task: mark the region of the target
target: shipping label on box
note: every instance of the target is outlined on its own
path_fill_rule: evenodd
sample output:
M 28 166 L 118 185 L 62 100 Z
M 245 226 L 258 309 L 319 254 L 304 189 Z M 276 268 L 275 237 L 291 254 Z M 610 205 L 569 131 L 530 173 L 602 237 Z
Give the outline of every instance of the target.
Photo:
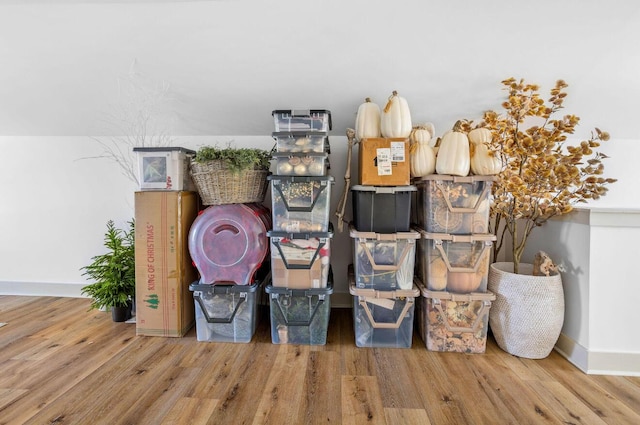
M 410 184 L 410 172 L 409 139 L 399 138 L 369 138 L 360 140 L 359 147 L 359 180 L 361 185 L 380 186 L 402 186 Z
M 193 267 L 188 248 L 188 236 L 190 228 L 198 213 L 198 197 L 196 192 L 176 191 L 144 191 L 135 193 L 135 254 L 136 276 L 136 335 L 143 335 L 178 337 L 183 335 L 194 325 L 194 307 L 193 298 L 188 285 L 197 279 L 197 270 Z

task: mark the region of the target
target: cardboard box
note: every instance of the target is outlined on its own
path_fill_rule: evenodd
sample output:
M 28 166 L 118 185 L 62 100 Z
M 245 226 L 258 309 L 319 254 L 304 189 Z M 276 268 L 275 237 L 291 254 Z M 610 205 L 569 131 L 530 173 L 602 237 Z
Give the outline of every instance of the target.
M 410 184 L 410 172 L 409 139 L 401 138 L 369 138 L 360 140 L 359 147 L 359 180 L 361 185 L 382 186 L 401 186 Z
M 143 191 L 135 193 L 135 253 L 136 275 L 136 335 L 178 337 L 183 336 L 194 324 L 194 301 L 188 286 L 198 278 L 197 270 L 193 267 L 188 248 L 188 237 L 190 228 L 198 213 L 199 205 L 197 193 L 184 191 Z

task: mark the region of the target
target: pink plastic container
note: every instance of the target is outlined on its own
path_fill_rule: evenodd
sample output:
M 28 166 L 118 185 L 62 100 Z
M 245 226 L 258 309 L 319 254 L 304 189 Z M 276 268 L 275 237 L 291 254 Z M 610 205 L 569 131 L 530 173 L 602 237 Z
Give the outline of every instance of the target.
M 266 257 L 269 247 L 269 241 L 266 235 L 269 221 L 267 217 L 268 209 L 259 208 L 250 204 L 227 204 L 211 206 L 201 212 L 192 225 L 189 234 L 189 251 L 192 259 L 200 274 L 200 284 L 226 284 L 247 285 L 253 282 L 255 273 Z

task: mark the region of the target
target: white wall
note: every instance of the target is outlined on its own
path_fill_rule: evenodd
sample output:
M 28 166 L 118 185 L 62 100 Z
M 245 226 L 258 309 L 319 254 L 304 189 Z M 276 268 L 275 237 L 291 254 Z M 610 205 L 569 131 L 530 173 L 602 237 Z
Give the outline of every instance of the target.
M 635 246 L 640 236 L 640 209 L 588 208 L 552 220 L 532 233 L 525 255 L 529 259 L 539 250 L 543 250 L 566 269 L 562 274 L 565 297 L 565 320 L 561 336 L 556 346 L 559 351 L 585 372 L 598 374 L 611 374 L 640 375 L 640 339 L 632 324 L 636 322 L 637 307 L 640 302 L 640 288 L 637 284 L 637 266 L 640 256 Z
M 179 144 L 189 147 L 235 139 L 239 144 L 271 146 L 272 109 L 306 107 L 331 109 L 334 122 L 331 162 L 336 183 L 332 208 L 338 198 L 344 170 L 345 128 L 352 126 L 357 107 L 367 95 L 381 104 L 396 89 L 408 99 L 415 121 L 433 121 L 440 135 L 459 118 L 478 119 L 487 108 L 499 108 L 503 95 L 499 82 L 508 76 L 522 77 L 547 89 L 560 77 L 570 83 L 567 112 L 582 116 L 579 138 L 595 126 L 611 132 L 615 142 L 637 149 L 640 133 L 635 119 L 636 101 L 640 96 L 640 57 L 635 54 L 640 33 L 640 4 L 634 1 L 611 0 L 605 8 L 600 1 L 562 1 L 514 2 L 506 0 L 436 2 L 371 0 L 335 1 L 153 1 L 129 2 L 68 0 L 23 2 L 0 0 L 0 166 L 0 292 L 61 291 L 60 286 L 73 285 L 72 293 L 85 282 L 78 269 L 100 250 L 106 220 L 111 219 L 122 225 L 133 215 L 133 186 L 108 160 L 77 160 L 100 154 L 100 148 L 90 136 L 109 136 L 118 131 L 105 123 L 106 113 L 128 101 L 118 89 L 132 68 L 148 81 L 169 83 L 168 101 L 161 113 Z M 601 205 L 639 207 L 633 183 L 636 171 L 624 149 L 612 146 L 617 163 L 608 171 L 621 180 Z M 351 242 L 345 235 L 332 246 L 338 293 L 347 294 L 345 272 Z
M 567 110 L 582 117 L 585 131 L 597 124 L 619 138 L 639 139 L 640 130 L 633 122 L 633 106 L 640 93 L 637 81 L 640 59 L 635 53 L 639 34 L 640 4 L 632 0 L 610 0 L 606 6 L 595 0 L 516 2 L 508 0 L 458 1 L 384 0 L 278 0 L 157 1 L 51 0 L 14 1 L 0 0 L 0 50 L 3 60 L 0 77 L 0 135 L 97 135 L 107 131 L 100 121 L 101 115 L 117 97 L 117 78 L 127 74 L 134 59 L 151 79 L 171 83 L 176 114 L 175 130 L 178 135 L 262 135 L 271 132 L 270 110 L 280 107 L 328 107 L 334 112 L 335 132 L 341 135 L 352 122 L 357 106 L 367 95 L 382 104 L 394 89 L 407 96 L 417 121 L 432 120 L 440 131 L 452 126 L 459 117 L 476 118 L 487 108 L 497 108 L 502 98 L 500 81 L 510 76 L 521 77 L 548 87 L 561 77 L 571 85 Z

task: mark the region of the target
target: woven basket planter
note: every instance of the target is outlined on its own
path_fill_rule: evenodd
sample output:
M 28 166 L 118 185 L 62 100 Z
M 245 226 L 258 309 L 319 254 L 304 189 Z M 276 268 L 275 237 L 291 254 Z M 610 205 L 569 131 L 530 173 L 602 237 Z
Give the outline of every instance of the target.
M 505 351 L 515 356 L 533 359 L 542 359 L 549 355 L 558 339 L 564 322 L 564 297 L 561 276 L 532 276 L 532 264 L 520 264 L 520 274 L 513 274 L 513 262 L 499 262 L 491 265 L 488 280 L 488 290 L 496 295 L 489 314 L 489 325 L 499 347 Z
M 270 174 L 268 170 L 255 170 L 251 169 L 239 171 L 229 170 L 222 161 L 215 160 L 202 163 L 192 161 L 190 173 L 204 205 L 216 205 L 242 203 L 262 203 L 265 197 L 268 184 L 266 177 Z

